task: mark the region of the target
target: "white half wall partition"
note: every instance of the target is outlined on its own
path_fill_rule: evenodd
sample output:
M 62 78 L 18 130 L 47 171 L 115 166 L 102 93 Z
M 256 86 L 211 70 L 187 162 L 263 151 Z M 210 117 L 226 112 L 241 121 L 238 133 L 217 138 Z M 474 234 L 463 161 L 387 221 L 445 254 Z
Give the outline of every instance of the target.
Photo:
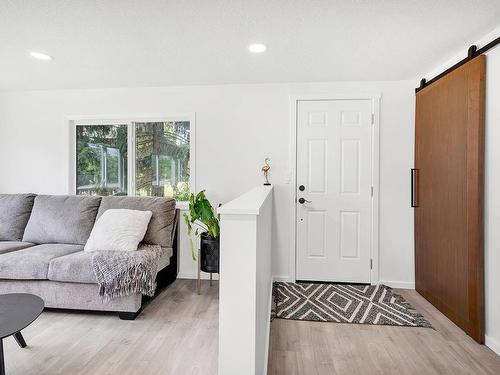
M 219 375 L 262 375 L 267 373 L 267 366 L 270 326 L 270 315 L 272 295 L 272 266 L 271 262 L 273 189 L 271 186 L 259 186 L 219 208 L 221 231 L 220 254 L 219 307 Z

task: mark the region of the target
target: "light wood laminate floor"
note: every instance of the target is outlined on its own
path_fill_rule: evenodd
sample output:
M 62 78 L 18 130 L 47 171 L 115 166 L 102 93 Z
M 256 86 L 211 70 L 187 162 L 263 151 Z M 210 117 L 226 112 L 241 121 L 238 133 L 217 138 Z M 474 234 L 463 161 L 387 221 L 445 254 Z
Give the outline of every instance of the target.
M 217 374 L 218 295 L 216 281 L 211 289 L 204 280 L 201 297 L 197 295 L 195 280 L 178 280 L 148 305 L 136 321 L 122 321 L 112 314 L 53 311 L 45 311 L 41 317 L 23 332 L 29 346 L 24 349 L 19 348 L 12 337 L 4 340 L 7 374 L 12 375 L 102 374 L 117 375 L 138 374 L 213 375 Z M 486 347 L 478 345 L 414 291 L 396 291 L 401 293 L 430 320 L 436 329 L 360 325 L 274 320 L 271 325 L 269 374 L 304 375 L 327 374 L 419 374 L 500 374 L 500 358 Z
M 116 314 L 89 313 L 47 310 L 31 325 L 22 332 L 29 346 L 24 349 L 19 348 L 11 336 L 4 340 L 6 363 L 6 371 L 8 375 L 79 375 L 117 374 L 121 375 L 158 374 L 201 375 L 217 373 L 218 334 L 218 287 L 216 282 L 211 289 L 208 282 L 203 282 L 202 295 L 197 295 L 195 280 L 177 280 L 154 299 L 144 310 L 135 321 L 121 321 Z
M 312 322 L 284 320 L 278 319 L 271 323 L 271 346 L 268 374 L 284 374 L 288 375 L 301 374 L 313 375 L 334 374 L 350 375 L 365 374 L 413 374 L 417 375 L 446 374 L 500 374 L 500 357 L 488 348 L 475 342 L 416 292 L 408 290 L 394 290 L 402 295 L 433 324 L 435 329 Z

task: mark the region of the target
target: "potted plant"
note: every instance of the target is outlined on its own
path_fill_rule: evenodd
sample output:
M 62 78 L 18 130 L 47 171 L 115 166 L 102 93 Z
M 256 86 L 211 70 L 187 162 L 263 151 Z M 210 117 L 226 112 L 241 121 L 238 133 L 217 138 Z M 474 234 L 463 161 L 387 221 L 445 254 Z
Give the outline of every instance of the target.
M 205 190 L 201 190 L 197 195 L 191 194 L 189 202 L 189 215 L 186 213 L 183 214 L 188 230 L 188 235 L 190 238 L 190 243 L 193 261 L 197 261 L 197 255 L 195 249 L 193 238 L 200 237 L 200 267 L 202 271 L 210 273 L 219 273 L 219 260 L 220 228 L 219 223 L 220 217 L 215 210 L 205 195 Z

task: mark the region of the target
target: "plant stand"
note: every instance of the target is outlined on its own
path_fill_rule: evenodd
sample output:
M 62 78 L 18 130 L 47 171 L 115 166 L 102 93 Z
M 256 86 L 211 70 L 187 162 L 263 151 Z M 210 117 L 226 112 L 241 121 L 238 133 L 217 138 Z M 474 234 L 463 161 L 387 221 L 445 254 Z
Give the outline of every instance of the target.
M 197 286 L 197 292 L 199 296 L 201 293 L 201 253 L 201 249 L 198 249 L 198 267 Z M 210 273 L 210 287 L 212 287 L 213 283 L 213 273 Z

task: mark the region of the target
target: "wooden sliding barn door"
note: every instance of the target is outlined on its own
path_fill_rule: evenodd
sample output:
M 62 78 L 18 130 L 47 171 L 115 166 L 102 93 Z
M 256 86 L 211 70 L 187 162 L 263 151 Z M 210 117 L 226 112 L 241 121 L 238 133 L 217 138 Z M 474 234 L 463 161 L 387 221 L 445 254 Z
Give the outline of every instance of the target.
M 415 167 L 412 173 L 412 194 L 415 222 L 415 254 L 416 290 L 479 343 L 484 343 L 484 287 L 483 216 L 484 103 L 485 93 L 485 56 L 481 55 L 418 92 L 416 96 Z

